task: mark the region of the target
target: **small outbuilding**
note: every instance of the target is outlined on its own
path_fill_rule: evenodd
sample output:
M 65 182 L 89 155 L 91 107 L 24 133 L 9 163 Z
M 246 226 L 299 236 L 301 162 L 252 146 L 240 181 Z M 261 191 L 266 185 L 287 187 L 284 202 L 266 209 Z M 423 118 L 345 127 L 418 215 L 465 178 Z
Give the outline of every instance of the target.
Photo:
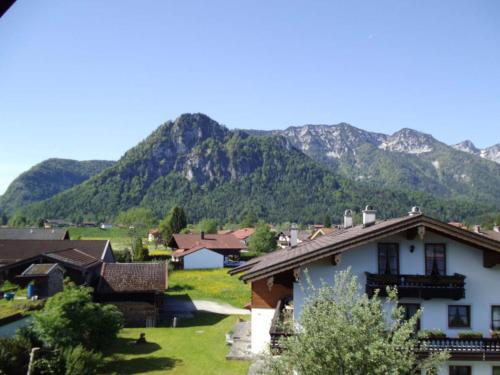
M 212 250 L 202 246 L 200 246 L 181 253 L 177 256 L 183 260 L 183 269 L 207 269 L 224 268 L 224 255 Z
M 39 264 L 32 264 L 23 272 L 16 277 L 21 281 L 21 285 L 26 285 L 32 283 L 33 287 L 33 291 L 31 293 L 39 298 L 47 298 L 63 290 L 64 275 L 65 271 L 63 267 L 56 263 L 43 263 Z

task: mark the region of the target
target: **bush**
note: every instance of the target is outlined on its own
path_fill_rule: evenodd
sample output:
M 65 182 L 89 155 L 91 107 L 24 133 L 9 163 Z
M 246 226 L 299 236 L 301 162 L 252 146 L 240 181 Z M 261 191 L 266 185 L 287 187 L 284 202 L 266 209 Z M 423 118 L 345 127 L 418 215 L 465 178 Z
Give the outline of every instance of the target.
M 102 362 L 102 355 L 99 354 L 92 351 L 87 351 L 83 346 L 79 345 L 75 347 L 65 350 L 62 354 L 63 361 L 65 366 L 65 375 L 92 375 L 96 374 L 99 366 Z
M 419 338 L 428 339 L 436 339 L 445 338 L 447 337 L 445 332 L 441 331 L 443 330 L 435 329 L 437 330 L 424 330 L 419 332 L 418 335 Z
M 479 339 L 483 337 L 483 336 L 482 332 L 464 331 L 466 332 L 460 332 L 458 333 L 458 337 L 462 339 Z
M 494 330 L 496 331 L 490 331 L 491 338 L 500 339 L 500 331 L 498 330 Z
M 100 350 L 116 337 L 123 324 L 123 316 L 115 305 L 101 305 L 92 301 L 92 289 L 81 287 L 68 287 L 63 291 L 49 298 L 41 311 L 33 314 L 33 331 L 42 342 L 47 346 L 54 349 L 60 349 L 82 345 L 87 348 Z
M 15 337 L 0 338 L 0 374 L 11 374 L 26 373 L 29 361 L 29 356 L 31 348 L 30 342 L 26 338 L 18 336 L 13 336 Z

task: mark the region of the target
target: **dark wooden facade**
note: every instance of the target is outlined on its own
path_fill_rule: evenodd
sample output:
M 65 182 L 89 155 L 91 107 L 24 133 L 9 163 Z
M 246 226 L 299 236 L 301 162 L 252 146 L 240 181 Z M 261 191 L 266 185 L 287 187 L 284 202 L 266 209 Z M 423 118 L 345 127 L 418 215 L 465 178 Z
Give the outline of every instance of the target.
M 293 286 L 294 278 L 292 270 L 275 275 L 272 279 L 268 278 L 252 282 L 252 308 L 275 308 L 280 300 L 293 297 Z

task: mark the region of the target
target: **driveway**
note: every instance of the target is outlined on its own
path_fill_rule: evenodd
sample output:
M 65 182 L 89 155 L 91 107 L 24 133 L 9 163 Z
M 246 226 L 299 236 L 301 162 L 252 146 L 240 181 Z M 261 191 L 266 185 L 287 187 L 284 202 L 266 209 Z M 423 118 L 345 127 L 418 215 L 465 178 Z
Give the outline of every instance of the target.
M 163 311 L 169 313 L 190 313 L 198 311 L 204 311 L 218 314 L 229 315 L 250 315 L 250 311 L 246 309 L 237 308 L 229 304 L 221 303 L 205 300 L 194 300 L 184 297 L 168 296 L 165 297 Z

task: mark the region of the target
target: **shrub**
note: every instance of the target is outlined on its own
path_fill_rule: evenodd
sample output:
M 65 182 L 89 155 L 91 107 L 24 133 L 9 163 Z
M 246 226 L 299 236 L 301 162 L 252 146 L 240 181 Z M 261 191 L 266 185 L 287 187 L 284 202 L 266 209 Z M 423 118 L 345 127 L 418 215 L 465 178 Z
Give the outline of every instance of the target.
M 0 338 L 0 374 L 8 374 L 27 373 L 27 366 L 29 362 L 29 356 L 31 348 L 30 342 L 26 338 L 18 336 L 13 336 L 15 337 Z
M 418 335 L 419 338 L 428 339 L 436 339 L 445 338 L 447 337 L 445 332 L 441 331 L 443 330 L 435 329 L 437 330 L 424 330 L 419 332 Z
M 464 331 L 466 332 L 460 332 L 458 333 L 458 337 L 462 339 L 478 339 L 483 337 L 483 336 L 482 332 Z
M 92 375 L 96 374 L 99 366 L 102 362 L 102 355 L 94 352 L 86 350 L 83 346 L 79 345 L 75 347 L 67 349 L 63 351 L 62 356 L 65 368 L 65 375 Z
M 496 339 L 500 339 L 500 331 L 498 330 L 494 330 L 496 331 L 490 331 L 491 337 Z

